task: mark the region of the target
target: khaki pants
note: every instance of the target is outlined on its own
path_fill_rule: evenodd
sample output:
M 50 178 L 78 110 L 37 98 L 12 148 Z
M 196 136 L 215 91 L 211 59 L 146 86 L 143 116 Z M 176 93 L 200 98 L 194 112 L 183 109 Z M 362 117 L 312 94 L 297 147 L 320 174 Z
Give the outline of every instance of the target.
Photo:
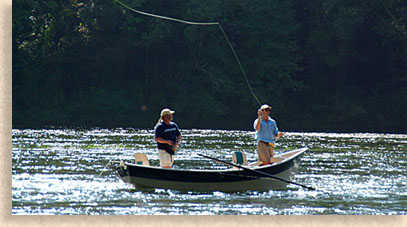
M 264 163 L 270 163 L 270 159 L 274 156 L 274 150 L 273 146 L 271 146 L 259 141 L 257 146 L 258 160 L 263 162 Z
M 174 159 L 173 155 L 171 155 L 164 150 L 159 149 L 158 152 L 159 157 L 160 161 L 160 165 L 161 167 L 168 166 L 166 167 L 171 167 L 174 161 Z

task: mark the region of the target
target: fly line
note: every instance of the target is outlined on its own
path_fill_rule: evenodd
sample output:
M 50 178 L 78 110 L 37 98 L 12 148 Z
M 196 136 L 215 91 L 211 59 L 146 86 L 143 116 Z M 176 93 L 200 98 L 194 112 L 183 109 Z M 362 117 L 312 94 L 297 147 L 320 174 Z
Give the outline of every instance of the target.
M 221 31 L 223 35 L 231 49 L 239 66 L 242 73 L 244 77 L 248 87 L 251 93 L 258 103 L 260 105 L 262 104 L 261 103 L 253 91 L 246 74 L 240 61 L 228 37 L 219 22 L 193 22 L 179 19 L 170 17 L 153 14 L 134 9 L 126 5 L 120 1 L 118 0 L 114 0 L 123 7 L 133 12 L 143 15 L 157 18 L 167 20 L 173 21 L 190 25 L 208 26 L 217 25 Z

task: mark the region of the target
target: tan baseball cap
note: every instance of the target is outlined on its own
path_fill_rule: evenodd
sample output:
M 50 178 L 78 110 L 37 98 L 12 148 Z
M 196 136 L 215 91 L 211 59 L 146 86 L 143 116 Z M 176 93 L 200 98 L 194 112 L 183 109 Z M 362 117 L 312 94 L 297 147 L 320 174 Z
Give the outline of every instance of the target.
M 175 111 L 173 111 L 167 108 L 166 108 L 162 110 L 161 113 L 161 117 L 165 116 L 166 115 L 171 114 L 171 115 L 175 113 Z

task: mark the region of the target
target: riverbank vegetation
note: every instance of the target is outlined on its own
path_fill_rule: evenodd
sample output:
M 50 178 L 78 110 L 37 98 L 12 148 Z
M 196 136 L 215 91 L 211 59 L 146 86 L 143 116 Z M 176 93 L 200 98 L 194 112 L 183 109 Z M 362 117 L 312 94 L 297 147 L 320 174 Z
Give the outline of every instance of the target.
M 176 111 L 174 119 L 181 128 L 251 129 L 259 105 L 252 95 L 228 44 L 217 26 L 194 26 L 136 14 L 113 1 L 99 0 L 86 1 L 76 0 L 63 1 L 51 0 L 45 1 L 13 0 L 13 64 L 13 101 L 13 127 L 81 126 L 88 127 L 124 127 L 153 128 L 163 107 L 169 107 Z M 122 0 L 128 6 L 143 11 L 190 21 L 207 22 L 220 22 L 236 51 L 252 88 L 259 100 L 272 106 L 271 116 L 276 119 L 281 130 L 290 131 L 405 132 L 407 121 L 405 114 L 407 107 L 407 2 L 403 0 L 366 0 L 356 1 L 334 0 L 282 0 L 260 1 L 238 0 L 180 0 L 164 1 Z

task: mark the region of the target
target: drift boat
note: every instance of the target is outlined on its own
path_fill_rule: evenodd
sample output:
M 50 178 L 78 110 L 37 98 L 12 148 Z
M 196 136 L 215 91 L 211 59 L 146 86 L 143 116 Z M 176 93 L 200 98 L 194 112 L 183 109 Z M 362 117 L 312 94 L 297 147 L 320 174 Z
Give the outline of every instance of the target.
M 233 167 L 226 169 L 219 170 L 179 169 L 171 169 L 149 166 L 149 162 L 144 153 L 135 153 L 135 163 L 125 162 L 115 163 L 115 167 L 123 181 L 133 184 L 137 188 L 156 188 L 182 190 L 213 191 L 245 191 L 250 190 L 263 191 L 285 187 L 289 183 L 295 183 L 289 181 L 293 178 L 294 172 L 299 168 L 301 156 L 309 149 L 305 147 L 281 153 L 281 156 L 272 159 L 272 164 L 259 167 L 258 163 L 252 163 L 248 164 L 244 153 L 240 152 L 233 152 L 233 163 L 230 163 L 201 155 L 200 156 L 208 158 L 232 165 Z

